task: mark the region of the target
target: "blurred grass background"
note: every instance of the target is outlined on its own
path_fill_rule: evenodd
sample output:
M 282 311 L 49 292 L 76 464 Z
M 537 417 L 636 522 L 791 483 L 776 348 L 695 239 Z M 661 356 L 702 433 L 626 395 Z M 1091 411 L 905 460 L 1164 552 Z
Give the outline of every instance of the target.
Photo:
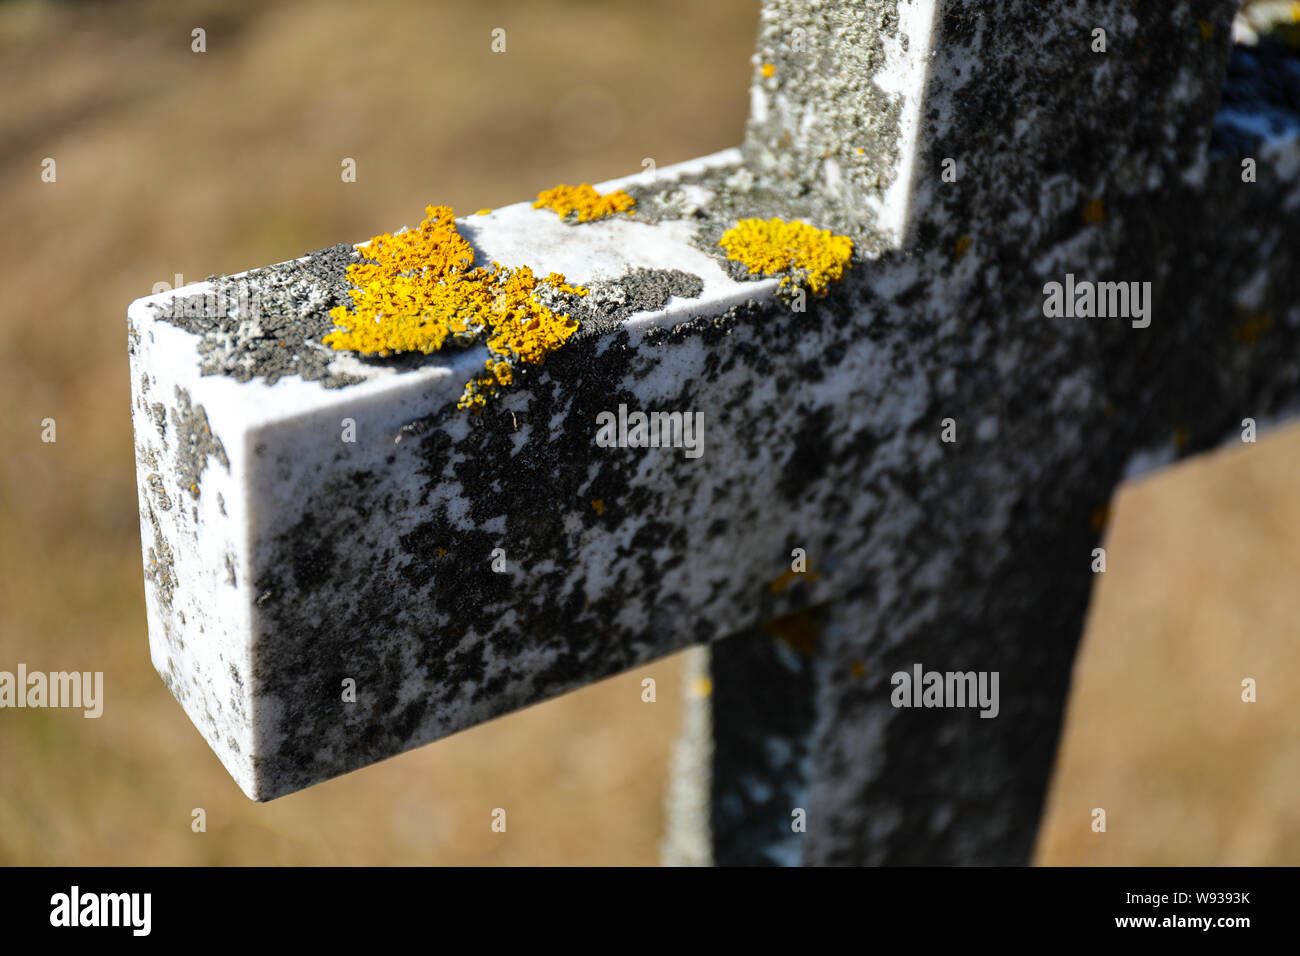
M 648 864 L 656 862 L 669 751 L 679 721 L 681 660 L 674 657 L 265 806 L 252 804 L 237 790 L 149 665 L 125 353 L 125 305 L 159 283 L 242 270 L 419 221 L 426 203 L 450 203 L 462 213 L 528 198 L 544 187 L 636 173 L 647 156 L 661 166 L 737 144 L 742 134 L 758 0 L 606 4 L 590 0 L 374 2 L 210 0 L 79 3 L 0 1 L 0 259 L 6 280 L 0 310 L 4 370 L 0 386 L 0 669 L 103 670 L 107 701 L 99 721 L 61 710 L 0 711 L 0 864 L 220 864 L 253 863 Z M 1289 493 L 1300 457 L 1300 435 L 1286 432 L 1242 453 L 1190 464 L 1122 494 L 1112 527 L 1110 567 L 1095 598 L 1049 816 L 1040 841 L 1040 863 L 1300 862 L 1300 775 L 1295 628 L 1300 506 Z M 1239 674 L 1260 679 L 1260 703 L 1238 703 Z M 1107 835 L 1090 833 L 1091 807 L 1113 808 Z M 489 832 L 492 808 L 508 809 L 508 833 Z M 640 680 L 657 679 L 658 703 L 642 704 Z M 58 443 L 39 441 L 43 418 L 57 419 Z M 57 160 L 57 183 L 40 182 L 42 158 Z M 357 160 L 357 183 L 340 182 L 342 158 Z M 190 832 L 192 808 L 206 809 L 207 833 Z M 207 53 L 191 53 L 192 28 L 206 29 Z M 490 52 L 493 28 L 506 29 L 507 53 Z

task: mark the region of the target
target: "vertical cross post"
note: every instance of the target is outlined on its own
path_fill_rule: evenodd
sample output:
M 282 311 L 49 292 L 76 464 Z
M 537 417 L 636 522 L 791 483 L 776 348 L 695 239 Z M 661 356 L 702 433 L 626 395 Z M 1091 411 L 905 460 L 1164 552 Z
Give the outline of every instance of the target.
M 1203 0 L 1143 6 L 1108 1 L 1056 5 L 976 0 L 822 3 L 769 0 L 763 4 L 745 159 L 796 206 L 826 212 L 858 232 L 876 255 L 849 278 L 839 322 L 857 330 L 855 347 L 873 356 L 871 380 L 844 386 L 854 397 L 827 420 L 808 410 L 820 450 L 807 468 L 851 458 L 851 494 L 873 502 L 861 520 L 844 520 L 839 531 L 855 555 L 851 587 L 810 614 L 779 619 L 712 645 L 712 838 L 718 863 L 1024 863 L 1032 850 L 1111 490 L 1146 448 L 1157 462 L 1214 445 L 1245 416 L 1271 415 L 1295 396 L 1295 370 L 1238 333 L 1245 315 L 1270 316 L 1271 345 L 1290 356 L 1297 350 L 1299 247 L 1278 209 L 1297 205 L 1295 126 L 1253 144 L 1269 171 L 1244 183 L 1240 154 L 1210 156 L 1211 132 L 1227 65 L 1233 2 Z M 922 702 L 924 673 L 999 677 L 997 705 L 953 707 L 952 693 Z M 1127 311 L 1090 307 L 1052 309 L 1049 283 L 1069 287 L 1132 291 Z

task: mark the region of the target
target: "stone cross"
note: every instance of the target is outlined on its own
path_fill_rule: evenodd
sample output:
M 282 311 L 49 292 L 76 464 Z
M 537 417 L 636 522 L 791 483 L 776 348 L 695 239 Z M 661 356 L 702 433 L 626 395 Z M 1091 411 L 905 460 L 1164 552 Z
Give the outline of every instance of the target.
M 455 408 L 465 378 L 484 366 L 484 349 L 378 359 L 325 347 L 329 308 L 346 303 L 351 246 L 136 301 L 128 317 L 151 652 L 162 677 L 240 786 L 252 799 L 269 800 L 690 646 L 709 644 L 711 691 L 689 715 L 669 858 L 727 863 L 1021 863 L 1033 844 L 1110 495 L 1118 481 L 1284 412 L 1297 393 L 1300 284 L 1297 119 L 1275 100 L 1276 56 L 1230 59 L 1233 0 L 1043 4 L 1030 0 L 763 0 L 746 139 L 741 148 L 608 184 L 636 198 L 634 211 L 576 225 L 528 202 L 457 221 L 480 261 L 559 272 L 591 293 L 571 304 L 580 332 L 477 414 Z M 718 250 L 719 236 L 743 218 L 800 220 L 854 239 L 853 267 L 822 296 L 780 288 L 778 275 L 749 274 Z M 680 413 L 685 424 L 657 447 L 635 447 L 635 413 Z M 596 436 L 611 418 L 620 426 L 614 447 Z

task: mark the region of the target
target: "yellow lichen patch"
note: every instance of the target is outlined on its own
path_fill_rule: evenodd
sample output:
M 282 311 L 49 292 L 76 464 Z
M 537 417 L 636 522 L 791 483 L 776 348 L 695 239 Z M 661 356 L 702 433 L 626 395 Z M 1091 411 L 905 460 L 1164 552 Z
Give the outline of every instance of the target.
M 1212 38 L 1214 34 L 1214 24 L 1208 20 L 1202 19 L 1198 19 L 1197 24 L 1201 35 L 1204 40 L 1208 40 Z
M 1096 506 L 1092 511 L 1089 518 L 1089 527 L 1092 532 L 1098 534 L 1102 532 L 1109 522 L 1111 511 L 1109 503 Z
M 512 384 L 517 364 L 536 365 L 568 339 L 578 327 L 576 321 L 551 311 L 534 296 L 541 289 L 584 295 L 587 290 L 569 285 L 562 275 L 552 273 L 539 281 L 529 268 L 509 269 L 494 262 L 491 269 L 473 268 L 474 254 L 468 242 L 457 232 L 452 208 L 431 205 L 418 229 L 378 236 L 359 249 L 363 258 L 348 268 L 352 308 L 338 307 L 330 312 L 336 328 L 322 340 L 334 348 L 384 356 L 406 351 L 434 352 L 448 343 L 466 345 L 485 339 L 490 354 L 484 371 L 467 383 L 458 407 L 481 407 L 500 387 Z
M 764 63 L 761 69 L 763 77 L 768 78 L 774 77 L 775 69 L 775 65 L 771 63 Z
M 1084 207 L 1082 213 L 1083 222 L 1090 224 L 1096 224 L 1101 222 L 1105 219 L 1106 209 L 1104 199 L 1096 198 L 1089 201 Z
M 859 660 L 853 660 L 850 665 L 850 670 L 851 676 L 855 679 L 862 679 L 866 674 L 867 670 L 865 664 Z
M 580 289 L 567 284 L 563 275 L 553 273 L 541 280 L 536 279 L 528 266 L 512 271 L 498 268 L 497 276 L 504 275 L 498 284 L 500 290 L 494 302 L 493 312 L 495 319 L 488 343 L 489 350 L 499 356 L 511 357 L 526 364 L 540 364 L 548 353 L 559 347 L 576 329 L 576 322 L 566 315 L 558 315 L 537 303 L 532 294 L 541 286 L 568 293 L 577 293 Z M 504 365 L 507 378 L 500 384 L 509 384 L 509 363 L 489 360 L 489 371 L 495 370 L 499 379 Z
M 593 510 L 599 515 L 603 515 L 605 510 L 605 504 L 603 499 L 593 499 L 590 503 Z
M 853 243 L 849 237 L 833 235 L 829 230 L 821 230 L 800 221 L 787 222 L 778 218 L 765 219 L 743 219 L 722 235 L 719 244 L 729 258 L 745 264 L 751 273 L 759 273 L 770 276 L 785 273 L 781 282 L 782 287 L 798 284 L 806 285 L 814 294 L 825 294 L 831 282 L 840 280 L 851 262 Z
M 816 609 L 804 609 L 764 621 L 762 629 L 792 649 L 806 656 L 814 654 L 821 629 L 821 622 Z
M 787 569 L 771 581 L 768 585 L 769 592 L 775 595 L 783 594 L 796 579 L 803 578 L 811 582 L 820 581 L 820 574 L 814 571 L 798 572 L 792 569 Z
M 1232 336 L 1237 342 L 1247 345 L 1253 345 L 1266 333 L 1272 328 L 1273 322 L 1272 315 L 1268 312 L 1253 312 L 1245 315 L 1241 322 L 1231 329 Z
M 970 248 L 972 244 L 972 240 L 970 236 L 963 236 L 955 243 L 955 259 L 961 259 Z
M 1266 35 L 1282 42 L 1294 49 L 1300 49 L 1300 2 L 1256 2 L 1245 6 L 1242 13 L 1247 23 L 1254 32 L 1262 36 Z
M 613 214 L 630 210 L 635 204 L 635 199 L 623 190 L 617 190 L 602 196 L 589 184 L 585 183 L 575 187 L 562 184 L 540 193 L 532 207 L 552 209 L 563 219 L 572 215 L 579 222 L 587 222 Z

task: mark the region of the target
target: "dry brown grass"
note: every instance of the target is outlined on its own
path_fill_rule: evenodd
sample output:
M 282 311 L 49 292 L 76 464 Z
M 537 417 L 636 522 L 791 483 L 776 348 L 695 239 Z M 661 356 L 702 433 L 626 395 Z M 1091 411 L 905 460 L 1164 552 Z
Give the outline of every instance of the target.
M 0 712 L 0 862 L 45 864 L 360 863 L 654 863 L 668 749 L 678 718 L 680 661 L 662 662 L 265 806 L 241 796 L 150 667 L 147 649 L 128 399 L 124 306 L 160 281 L 244 269 L 417 221 L 429 201 L 469 210 L 519 200 L 560 181 L 597 180 L 731 146 L 740 139 L 757 0 L 669 0 L 629 6 L 590 2 L 256 3 L 246 0 L 55 5 L 19 0 L 0 4 L 0 200 L 3 204 L 0 410 L 0 668 L 104 670 L 108 705 L 98 722 L 61 711 Z M 1224 465 L 1193 466 L 1122 499 L 1081 669 L 1059 788 L 1040 856 L 1045 862 L 1298 861 L 1295 722 L 1284 701 L 1295 694 L 1294 588 L 1296 505 L 1285 498 L 1300 442 L 1292 435 Z M 1080 828 L 1080 807 L 1112 807 L 1110 832 L 1099 840 Z M 1261 676 L 1261 703 L 1234 706 L 1237 673 Z M 659 703 L 640 703 L 641 677 L 658 678 Z M 508 808 L 509 834 L 490 833 L 491 808 Z M 508 53 L 489 53 L 489 30 L 507 28 Z M 190 53 L 191 27 L 208 29 L 208 53 Z M 339 161 L 356 157 L 360 181 L 340 183 Z M 57 159 L 58 183 L 40 183 L 40 160 Z M 40 421 L 57 419 L 58 443 L 40 443 Z M 207 810 L 208 833 L 190 832 L 191 808 Z
M 1300 502 L 1293 493 L 1300 462 L 1300 428 L 1292 427 L 1259 443 L 1188 462 L 1119 494 L 1108 539 L 1108 569 L 1096 586 L 1075 677 L 1051 804 L 1039 840 L 1038 859 L 1042 863 L 1211 865 L 1296 864 L 1300 862 L 1300 645 L 1296 638 L 1300 604 L 1296 583 L 1300 560 Z M 1257 703 L 1243 703 L 1241 681 L 1248 676 L 1257 682 Z M 1091 810 L 1106 809 L 1106 833 L 1091 831 Z

